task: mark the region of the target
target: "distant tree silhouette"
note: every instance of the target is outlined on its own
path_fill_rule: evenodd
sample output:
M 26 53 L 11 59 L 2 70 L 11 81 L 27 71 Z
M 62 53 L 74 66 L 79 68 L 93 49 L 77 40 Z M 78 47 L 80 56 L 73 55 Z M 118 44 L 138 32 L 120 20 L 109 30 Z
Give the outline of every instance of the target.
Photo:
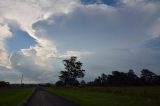
M 86 83 L 83 79 L 79 84 L 79 80 L 78 82 L 77 78 L 83 78 L 85 70 L 82 69 L 82 63 L 79 61 L 77 61 L 77 57 L 73 57 L 73 56 L 68 59 L 63 60 L 63 63 L 66 69 L 60 72 L 61 75 L 59 77 L 60 81 L 57 81 L 56 84 L 58 86 L 71 85 L 75 86 L 80 84 L 80 86 L 87 86 L 85 85 L 92 86 L 138 86 L 155 85 L 160 85 L 160 75 L 157 75 L 148 69 L 143 69 L 139 77 L 135 74 L 134 70 L 130 69 L 128 72 L 112 71 L 112 73 L 108 75 L 104 73 L 103 73 L 92 81 Z
M 141 72 L 141 77 L 140 78 L 143 85 L 149 85 L 154 84 L 157 76 L 156 74 L 147 69 L 143 69 Z
M 160 75 L 156 75 L 158 76 L 155 76 L 154 83 L 156 85 L 160 85 Z
M 86 85 L 89 86 L 98 86 L 94 84 L 96 83 L 93 81 L 89 81 L 89 83 L 88 81 Z
M 94 85 L 98 86 L 102 86 L 102 80 L 100 76 L 99 75 L 96 79 L 95 77 L 94 84 Z
M 71 59 L 67 59 L 63 60 L 63 63 L 65 67 L 65 70 L 60 72 L 61 75 L 59 77 L 62 82 L 63 80 L 64 85 L 79 85 L 79 80 L 78 82 L 77 78 L 83 78 L 84 76 L 84 72 L 86 71 L 82 69 L 82 63 L 79 61 L 77 61 L 77 57 L 72 56 L 72 57 L 69 58 Z
M 64 85 L 63 81 L 58 81 L 54 84 L 57 86 L 64 86 Z
M 134 85 L 138 85 L 139 83 L 139 79 L 137 75 L 136 75 L 132 69 L 131 68 L 127 74 L 127 80 L 128 84 L 126 85 L 132 85 L 130 86 Z
M 9 82 L 1 81 L 0 82 L 0 87 L 4 87 L 9 86 Z
M 137 79 L 138 77 L 132 69 L 130 69 L 127 74 L 128 77 L 133 79 Z
M 102 86 L 106 86 L 107 84 L 107 78 L 108 76 L 106 74 L 102 73 L 101 76 L 101 82 Z
M 103 73 L 99 76 L 93 81 L 87 83 L 88 86 L 134 86 L 149 85 L 160 85 L 160 75 L 156 75 L 156 74 L 147 69 L 143 69 L 141 72 L 141 74 L 139 78 L 131 68 L 127 73 L 123 72 L 116 71 L 112 71 L 112 74 L 111 75 L 107 75 Z
M 81 86 L 85 86 L 86 84 L 86 83 L 83 79 L 80 83 Z

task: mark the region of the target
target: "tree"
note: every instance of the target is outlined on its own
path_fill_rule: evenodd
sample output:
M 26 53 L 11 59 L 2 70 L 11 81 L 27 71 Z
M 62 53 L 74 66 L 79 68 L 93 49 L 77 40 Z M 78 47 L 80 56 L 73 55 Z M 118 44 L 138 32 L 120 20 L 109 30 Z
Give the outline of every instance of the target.
M 103 73 L 102 72 L 101 76 L 98 76 L 94 81 L 94 85 L 97 86 L 106 86 L 107 84 L 107 75 Z
M 120 86 L 127 85 L 127 74 L 123 72 L 116 71 L 112 71 L 112 75 L 111 79 L 112 81 L 112 85 L 116 85 Z
M 157 75 L 151 71 L 147 69 L 143 69 L 141 72 L 141 74 L 139 78 L 135 73 L 134 70 L 130 69 L 128 72 L 112 71 L 112 74 L 107 75 L 104 73 L 101 74 L 101 76 L 96 77 L 94 80 L 87 83 L 88 86 L 138 86 L 155 85 L 160 85 L 160 75 Z
M 107 84 L 107 75 L 103 73 L 101 75 L 101 80 L 102 86 L 106 86 Z
M 0 82 L 0 87 L 4 87 L 9 86 L 9 82 L 1 81 Z
M 82 87 L 86 85 L 86 83 L 83 79 L 80 83 L 80 84 Z
M 64 86 L 64 85 L 63 81 L 58 81 L 54 84 L 57 86 Z
M 154 81 L 155 85 L 160 85 L 160 75 L 158 75 L 156 76 Z
M 143 84 L 149 84 L 149 85 L 154 83 L 154 81 L 157 75 L 149 70 L 147 69 L 143 69 L 141 72 L 141 80 Z
M 71 59 L 67 59 L 63 60 L 63 63 L 65 67 L 65 70 L 60 72 L 61 75 L 59 76 L 60 80 L 64 82 L 64 85 L 77 85 L 79 84 L 79 80 L 78 82 L 77 78 L 83 78 L 84 76 L 84 72 L 86 71 L 82 69 L 82 63 L 79 61 L 77 61 L 77 57 L 72 56 L 72 57 L 69 58 Z
M 94 83 L 95 86 L 102 86 L 102 80 L 100 76 L 97 77 L 99 78 L 95 78 Z
M 132 79 L 137 79 L 138 77 L 132 69 L 130 69 L 127 74 L 128 77 Z
M 63 81 L 64 85 L 65 85 L 69 82 L 70 78 L 69 77 L 69 73 L 66 71 L 62 71 L 60 72 L 61 76 L 59 76 L 60 80 Z
M 136 75 L 132 69 L 131 68 L 127 74 L 128 79 L 127 77 L 128 85 L 138 85 L 139 83 L 138 79 L 139 79 L 137 75 Z

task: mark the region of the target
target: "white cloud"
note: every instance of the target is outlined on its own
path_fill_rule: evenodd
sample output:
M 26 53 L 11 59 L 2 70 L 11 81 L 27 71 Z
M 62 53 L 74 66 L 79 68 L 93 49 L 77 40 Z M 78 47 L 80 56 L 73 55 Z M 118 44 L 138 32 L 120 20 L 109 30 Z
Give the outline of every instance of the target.
M 1 41 L 5 40 L 5 38 L 11 37 L 11 32 L 9 31 L 9 27 L 6 25 L 1 25 L 0 28 L 0 34 L 1 38 L 0 39 Z
M 12 20 L 17 22 L 20 26 L 22 30 L 26 31 L 29 35 L 37 41 L 37 43 L 33 48 L 33 46 L 28 49 L 27 48 L 21 51 L 25 54 L 28 55 L 33 55 L 35 54 L 31 52 L 33 51 L 37 54 L 34 55 L 37 56 L 44 59 L 45 57 L 48 58 L 52 56 L 52 57 L 56 55 L 57 49 L 53 41 L 48 41 L 50 40 L 45 39 L 45 37 L 41 38 L 37 35 L 35 33 L 36 31 L 32 29 L 32 24 L 37 22 L 37 21 L 45 19 L 52 15 L 59 13 L 68 13 L 72 8 L 78 1 L 78 0 L 54 0 L 12 0 L 14 1 L 8 0 L 1 0 L 0 3 L 0 22 L 3 23 L 9 23 L 8 20 Z M 5 25 L 0 27 L 1 39 L 0 37 L 1 42 L 7 38 L 11 36 L 11 32 L 9 32 L 9 27 Z M 1 56 L 2 54 L 4 58 L 1 58 L 1 62 L 5 62 L 1 64 L 7 65 L 8 62 L 6 62 L 9 58 L 8 59 L 9 56 L 6 50 L 5 49 L 5 43 L 1 44 Z
M 88 71 L 91 76 L 97 75 L 97 70 L 101 72 L 107 69 L 114 69 L 114 67 L 126 68 L 135 66 L 135 64 L 130 65 L 135 62 L 139 63 L 144 66 L 149 65 L 150 62 L 157 62 L 157 60 L 154 61 L 153 57 L 159 58 L 157 54 L 158 51 L 151 52 L 151 49 L 144 50 L 134 49 L 134 51 L 138 50 L 138 53 L 132 53 L 128 52 L 125 48 L 130 51 L 130 49 L 135 48 L 139 46 L 149 40 L 160 35 L 159 29 L 160 23 L 159 24 L 160 14 L 159 15 L 160 7 L 160 2 L 149 2 L 149 0 L 121 0 L 119 4 L 114 7 L 102 4 L 99 5 L 95 4 L 85 5 L 81 4 L 79 0 L 0 0 L 0 31 L 1 35 L 0 42 L 0 62 L 1 66 L 6 67 L 11 67 L 16 73 L 10 72 L 15 76 L 18 74 L 24 73 L 26 78 L 26 82 L 32 81 L 33 82 L 47 82 L 48 80 L 52 81 L 57 79 L 58 73 L 61 68 L 61 57 L 66 58 L 72 56 L 84 57 L 84 62 L 90 66 L 88 70 L 95 70 L 94 74 L 90 74 L 94 72 Z M 14 24 L 9 21 L 11 20 L 16 21 L 22 30 L 28 33 L 37 43 L 29 48 L 22 49 L 10 56 L 6 49 L 6 45 L 5 40 L 12 36 L 7 24 Z M 144 57 L 137 57 L 142 60 L 135 60 L 137 55 L 144 55 Z M 153 63 L 150 67 L 155 67 L 158 65 L 154 66 Z M 13 79 L 16 81 L 16 78 Z
M 33 27 L 37 32 L 37 35 L 44 36 L 48 39 L 55 39 L 63 49 L 71 51 L 61 57 L 66 57 L 71 55 L 77 55 L 80 53 L 71 52 L 75 49 L 75 51 L 90 51 L 94 53 L 94 57 L 91 57 L 87 60 L 91 60 L 87 64 L 94 62 L 94 66 L 99 66 L 103 67 L 104 65 L 103 72 L 105 72 L 107 68 L 109 70 L 116 70 L 118 66 L 119 68 L 124 69 L 133 68 L 137 69 L 146 68 L 149 66 L 150 69 L 156 69 L 157 66 L 149 64 L 152 61 L 156 63 L 158 61 L 151 58 L 155 57 L 159 58 L 158 51 L 154 51 L 154 54 L 151 53 L 152 49 L 140 50 L 145 43 L 154 38 L 158 35 L 159 37 L 159 21 L 160 15 L 159 13 L 160 9 L 159 2 L 150 2 L 147 0 L 135 1 L 133 2 L 129 0 L 128 1 L 124 1 L 124 3 L 114 7 L 102 4 L 98 5 L 97 4 L 87 5 L 79 5 L 73 10 L 67 14 L 59 14 L 51 16 L 48 19 L 40 21 L 34 24 Z M 136 50 L 140 51 L 136 54 L 127 51 L 133 50 L 131 49 Z M 88 69 L 90 70 L 94 70 L 98 73 L 98 69 L 96 70 L 93 66 Z M 136 57 L 136 55 L 144 55 L 145 58 Z M 150 52 L 145 54 L 144 53 L 145 51 Z
M 60 70 L 62 69 L 59 66 L 59 62 L 61 62 L 62 61 L 56 58 L 53 59 L 51 58 L 46 59 L 43 61 L 37 57 L 35 56 L 26 56 L 21 52 L 16 52 L 18 53 L 14 53 L 12 57 L 11 58 L 11 59 L 13 70 L 14 71 L 18 74 L 17 75 L 21 76 L 23 73 L 24 77 L 24 82 L 26 83 L 30 82 L 28 83 L 42 83 L 49 82 L 53 83 L 54 81 L 58 80 L 59 69 Z M 18 77 L 15 79 L 18 80 Z M 12 74 L 13 74 L 12 70 L 11 73 Z
M 39 44 L 34 45 L 36 46 L 31 46 L 30 48 L 26 49 L 21 49 L 21 52 L 26 56 L 36 56 L 41 58 L 42 57 L 43 58 L 56 57 L 57 51 L 56 46 L 55 48 L 53 43 L 49 41 L 44 39 L 40 39 L 41 41 L 41 43 Z
M 60 56 L 60 58 L 68 58 L 72 56 L 75 56 L 80 58 L 80 57 L 92 54 L 91 52 L 83 51 L 67 51 L 65 54 Z
M 17 21 L 18 24 L 20 24 L 21 28 L 29 33 L 30 35 L 31 36 L 37 40 L 39 40 L 38 39 L 37 35 L 34 35 L 34 30 L 32 28 L 32 24 L 37 21 L 40 20 L 48 18 L 51 14 L 61 13 L 65 13 L 69 11 L 73 6 L 74 5 L 76 4 L 77 0 L 57 0 L 59 1 L 55 0 L 12 0 L 14 1 L 6 0 L 1 0 L 0 3 L 0 12 L 1 16 L 0 17 L 6 19 L 10 19 L 16 21 Z
M 3 25 L 0 25 L 0 58 L 1 56 L 0 61 L 0 66 L 10 69 L 11 68 L 11 64 L 9 58 L 10 60 L 10 56 L 5 47 L 5 43 L 7 38 L 11 37 L 11 31 L 10 33 L 9 28 L 7 24 Z
M 127 48 L 139 46 L 141 44 L 142 44 L 148 40 L 152 39 L 155 35 L 155 33 L 152 33 L 152 29 L 154 29 L 154 32 L 159 32 L 158 28 L 156 29 L 152 27 L 155 27 L 157 23 L 159 25 L 158 19 L 159 21 L 160 14 L 158 14 L 160 10 L 159 4 L 152 3 L 152 2 L 147 4 L 136 2 L 136 5 L 134 6 L 123 5 L 119 7 L 115 7 L 104 5 L 98 5 L 94 4 L 90 5 L 81 5 L 74 9 L 74 10 L 67 14 L 54 15 L 45 20 L 40 21 L 34 24 L 33 27 L 37 32 L 37 34 L 43 37 L 45 35 L 46 38 L 51 39 L 59 39 L 59 38 L 65 41 L 73 44 L 69 46 L 74 46 L 74 44 L 79 45 L 83 45 L 84 49 L 87 46 L 93 45 L 91 46 L 93 47 L 106 44 L 106 48 Z M 88 39 L 90 39 L 89 43 L 91 44 L 89 45 L 88 44 Z M 54 23 L 49 23 L 52 22 Z
M 10 60 L 10 55 L 4 50 L 0 49 L 0 58 L 1 56 L 0 61 L 0 66 L 10 69 L 11 68 L 11 64 L 9 58 Z

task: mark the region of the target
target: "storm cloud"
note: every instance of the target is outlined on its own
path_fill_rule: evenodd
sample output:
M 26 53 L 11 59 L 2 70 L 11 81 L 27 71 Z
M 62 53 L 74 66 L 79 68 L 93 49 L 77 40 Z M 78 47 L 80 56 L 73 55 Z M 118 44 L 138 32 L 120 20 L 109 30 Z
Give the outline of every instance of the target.
M 0 44 L 0 64 L 1 80 L 6 80 L 18 83 L 19 79 L 17 76 L 24 74 L 26 79 L 26 83 L 55 82 L 58 78 L 59 71 L 63 70 L 63 65 L 61 61 L 65 58 L 73 55 L 78 57 L 84 64 L 84 69 L 86 69 L 86 74 L 85 79 L 90 80 L 102 73 L 109 73 L 114 70 L 128 71 L 130 68 L 135 69 L 137 74 L 142 68 L 148 68 L 152 70 L 156 73 L 159 73 L 160 47 L 159 39 L 160 35 L 160 13 L 159 15 L 160 7 L 160 2 L 157 0 L 119 0 L 107 3 L 102 1 L 85 3 L 78 0 L 24 0 L 23 2 L 20 0 L 5 0 L 0 2 L 0 37 L 1 35 Z M 11 39 L 15 36 L 12 31 L 15 23 L 19 25 L 18 30 L 25 32 L 27 36 L 29 36 L 36 42 L 28 48 L 22 48 L 11 53 L 7 48 L 7 39 Z

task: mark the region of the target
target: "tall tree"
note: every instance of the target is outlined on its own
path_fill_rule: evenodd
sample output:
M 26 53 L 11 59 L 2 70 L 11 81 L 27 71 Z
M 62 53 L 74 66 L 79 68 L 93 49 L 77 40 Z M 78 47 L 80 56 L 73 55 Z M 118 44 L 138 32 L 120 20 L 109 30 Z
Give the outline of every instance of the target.
M 107 75 L 103 73 L 101 75 L 101 82 L 103 86 L 107 85 Z
M 71 57 L 68 59 L 63 60 L 63 63 L 65 67 L 65 70 L 60 72 L 61 75 L 59 76 L 60 80 L 64 82 L 65 85 L 75 85 L 79 84 L 79 80 L 78 82 L 77 78 L 83 78 L 84 76 L 84 72 L 86 71 L 82 69 L 82 63 L 79 61 L 77 61 L 77 57 L 71 56 L 73 57 Z

